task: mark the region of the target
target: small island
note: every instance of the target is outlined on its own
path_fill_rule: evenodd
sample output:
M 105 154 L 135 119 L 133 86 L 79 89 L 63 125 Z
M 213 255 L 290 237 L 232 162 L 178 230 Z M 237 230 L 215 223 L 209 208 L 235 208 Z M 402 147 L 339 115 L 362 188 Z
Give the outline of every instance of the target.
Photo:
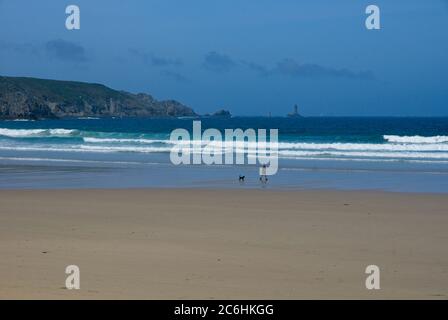
M 230 118 L 232 117 L 232 113 L 231 115 L 230 111 L 223 109 L 221 109 L 211 114 L 205 114 L 204 117 L 219 118 Z

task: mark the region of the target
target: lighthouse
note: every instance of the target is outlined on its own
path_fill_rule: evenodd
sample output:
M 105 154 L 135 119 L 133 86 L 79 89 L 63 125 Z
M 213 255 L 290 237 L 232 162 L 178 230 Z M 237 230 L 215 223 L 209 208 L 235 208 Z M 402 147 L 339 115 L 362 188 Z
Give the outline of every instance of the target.
M 302 116 L 298 113 L 298 107 L 296 103 L 294 106 L 294 108 L 293 112 L 289 113 L 288 116 L 288 117 L 297 118 Z

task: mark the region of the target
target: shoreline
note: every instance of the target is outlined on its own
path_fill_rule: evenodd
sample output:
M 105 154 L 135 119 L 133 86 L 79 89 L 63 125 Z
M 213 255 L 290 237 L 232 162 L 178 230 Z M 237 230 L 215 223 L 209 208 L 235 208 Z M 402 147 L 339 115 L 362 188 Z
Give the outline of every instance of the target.
M 0 190 L 0 252 L 2 259 L 0 266 L 0 299 L 314 299 L 448 299 L 448 258 L 446 254 L 448 218 L 446 211 L 448 200 L 445 195 L 362 191 L 282 190 L 192 189 L 146 189 L 9 190 Z M 81 274 L 81 290 L 65 290 L 65 267 L 72 264 L 79 265 Z M 365 267 L 372 264 L 379 265 L 381 272 L 381 290 L 365 289 Z
M 103 159 L 98 159 L 97 163 L 86 163 L 90 158 L 81 163 L 53 162 L 39 162 L 20 164 L 12 162 L 0 161 L 0 190 L 51 189 L 129 189 L 152 188 L 175 189 L 180 188 L 203 189 L 220 189 L 255 190 L 264 188 L 272 190 L 343 190 L 354 191 L 358 190 L 417 193 L 433 193 L 448 194 L 447 168 L 444 164 L 438 167 L 421 164 L 405 164 L 395 163 L 386 165 L 379 164 L 339 163 L 334 160 L 316 164 L 312 161 L 302 161 L 292 166 L 288 164 L 279 168 L 278 173 L 270 178 L 267 185 L 260 185 L 258 166 L 207 166 L 203 165 L 193 166 L 176 166 L 166 162 L 165 157 L 151 157 L 144 158 L 121 158 L 119 162 L 108 162 Z M 244 175 L 247 179 L 241 184 L 238 180 L 239 175 Z M 147 162 L 136 163 L 135 160 Z M 108 159 L 114 161 L 119 159 Z
M 169 192 L 190 191 L 199 192 L 203 191 L 220 192 L 225 192 L 229 191 L 238 192 L 238 191 L 245 192 L 287 193 L 291 193 L 295 192 L 302 193 L 334 193 L 371 194 L 385 195 L 420 196 L 427 196 L 446 197 L 446 192 L 441 192 L 405 191 L 400 191 L 377 189 L 363 189 L 359 190 L 351 189 L 312 188 L 300 187 L 257 187 L 259 188 L 251 187 L 210 187 L 196 186 L 182 187 L 160 186 L 150 186 L 148 187 L 129 187 L 125 188 L 115 187 L 106 188 L 84 187 L 74 188 L 70 187 L 54 188 L 20 188 L 14 189 L 0 188 L 0 193 L 5 192 L 51 192 L 84 191 L 97 192 L 110 191 L 114 192 L 121 191 L 164 191 Z

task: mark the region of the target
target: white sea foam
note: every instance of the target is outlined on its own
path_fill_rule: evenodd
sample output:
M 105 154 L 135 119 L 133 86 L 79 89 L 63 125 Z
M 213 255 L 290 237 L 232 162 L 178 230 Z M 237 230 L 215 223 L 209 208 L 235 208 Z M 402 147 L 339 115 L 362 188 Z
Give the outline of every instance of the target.
M 127 152 L 150 153 L 157 153 L 170 152 L 172 148 L 168 147 L 147 147 L 125 146 L 97 146 L 81 145 L 79 146 L 80 150 L 81 150 L 93 152 Z
M 125 161 L 113 161 L 91 160 L 68 159 L 47 158 L 18 157 L 0 157 L 0 160 L 15 161 L 19 161 L 42 162 L 60 162 L 83 163 L 88 163 L 97 164 L 95 163 L 104 164 L 122 164 L 126 165 L 130 164 L 137 165 L 162 165 L 163 163 L 151 162 L 147 162 Z
M 176 142 L 145 134 L 110 132 L 81 131 L 61 128 L 51 129 L 20 129 L 0 128 L 0 136 L 19 138 L 17 142 L 3 139 L 0 145 L 0 150 L 70 152 L 111 153 L 123 152 L 136 153 L 168 153 Z M 448 160 L 448 136 L 434 136 L 430 137 L 416 136 L 406 136 L 384 135 L 384 143 L 367 143 L 333 142 L 333 143 L 286 141 L 278 142 L 278 154 L 280 158 L 323 159 L 359 159 L 363 158 L 383 161 L 392 160 Z M 257 143 L 245 141 L 210 141 L 182 140 L 178 142 L 184 147 L 184 152 L 194 153 L 198 151 L 197 146 L 209 146 L 209 151 L 219 154 L 230 152 L 241 153 L 246 153 L 250 156 L 256 155 Z M 44 138 L 49 137 L 82 137 L 84 143 L 37 143 L 33 139 L 33 143 L 26 139 L 19 139 L 30 137 Z
M 50 129 L 48 130 L 50 135 L 59 136 L 70 136 L 78 132 L 77 130 L 69 129 Z
M 70 136 L 77 132 L 77 130 L 65 129 L 58 129 L 60 128 L 54 129 L 18 129 L 0 128 L 0 135 L 3 136 L 16 138 L 37 137 L 49 137 L 54 136 L 59 137 Z
M 355 143 L 279 143 L 279 149 L 283 149 L 287 150 L 291 149 L 314 150 L 334 150 L 359 151 L 363 150 L 374 151 L 448 151 L 448 144 L 438 144 L 434 143 L 430 144 L 391 144 L 387 143 L 377 144 Z
M 372 152 L 352 151 L 348 152 L 334 151 L 297 151 L 285 150 L 283 151 L 279 151 L 279 155 L 289 157 L 295 158 L 295 157 L 299 158 L 311 156 L 319 156 L 328 157 L 335 156 L 354 157 L 377 158 L 414 159 L 448 159 L 448 153 L 446 152 L 391 152 Z
M 406 136 L 388 135 L 384 135 L 383 137 L 386 141 L 394 143 L 411 143 L 420 144 L 431 143 L 429 144 L 438 143 L 447 143 L 448 141 L 448 136 L 432 136 L 428 137 L 420 136 Z
M 144 144 L 163 143 L 170 143 L 170 141 L 168 140 L 147 139 L 139 138 L 132 139 L 128 138 L 100 138 L 88 137 L 84 137 L 83 140 L 87 143 L 99 143 L 97 144 L 104 143 L 140 143 Z
M 437 144 L 435 143 L 422 145 L 416 144 L 391 144 L 383 143 L 377 144 L 355 143 L 313 143 L 291 142 L 278 142 L 278 150 L 330 150 L 353 151 L 432 151 L 448 151 L 448 144 Z M 179 144 L 187 146 L 205 146 L 207 145 L 214 148 L 220 148 L 222 147 L 227 149 L 232 148 L 253 150 L 257 150 L 257 143 L 251 142 L 236 141 L 232 142 L 227 141 L 223 142 L 219 141 L 202 141 L 186 140 L 184 141 L 179 141 Z M 137 138 L 133 139 L 109 138 L 94 138 L 86 137 L 82 139 L 88 143 L 104 143 L 111 144 L 115 143 L 120 144 L 130 143 L 131 144 L 140 143 L 144 144 L 163 143 L 169 145 L 175 144 L 169 140 L 145 139 Z
M 27 137 L 40 135 L 46 131 L 45 129 L 10 129 L 0 128 L 0 135 L 10 137 Z
M 169 152 L 172 148 L 156 148 L 150 147 L 146 148 L 126 147 L 97 147 L 81 145 L 65 146 L 63 147 L 55 145 L 46 145 L 44 146 L 0 146 L 0 150 L 17 151 L 34 151 L 57 152 L 75 152 L 98 153 L 111 153 L 122 152 L 145 153 L 158 153 Z
M 448 160 L 448 152 L 389 152 L 367 151 L 351 151 L 319 150 L 279 150 L 278 154 L 280 158 L 305 158 L 315 157 L 330 159 L 336 157 L 356 158 L 385 159 L 421 159 Z M 130 146 L 107 146 L 85 145 L 67 145 L 63 147 L 59 145 L 48 145 L 22 146 L 12 145 L 10 146 L 0 146 L 0 150 L 31 151 L 71 152 L 106 153 L 126 152 L 131 153 L 167 153 L 171 151 L 171 147 Z M 255 154 L 253 150 L 237 149 L 233 149 L 237 153 L 247 153 L 250 157 Z M 231 151 L 231 149 L 215 149 L 215 154 L 219 154 Z M 194 153 L 197 151 L 193 148 L 186 148 L 183 152 L 190 153 Z

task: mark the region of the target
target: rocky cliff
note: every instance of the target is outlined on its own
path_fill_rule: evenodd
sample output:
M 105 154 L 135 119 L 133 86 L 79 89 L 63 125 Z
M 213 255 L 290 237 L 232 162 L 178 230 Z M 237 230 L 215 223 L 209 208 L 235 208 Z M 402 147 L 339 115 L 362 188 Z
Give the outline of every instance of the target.
M 48 80 L 32 78 L 6 77 L 0 77 L 0 119 L 31 119 L 77 117 L 86 117 L 90 116 L 101 117 L 115 116 L 124 117 L 160 117 L 195 116 L 196 114 L 192 109 L 174 100 L 158 101 L 150 95 L 142 93 L 134 94 L 123 91 L 117 91 L 100 84 L 66 81 Z

